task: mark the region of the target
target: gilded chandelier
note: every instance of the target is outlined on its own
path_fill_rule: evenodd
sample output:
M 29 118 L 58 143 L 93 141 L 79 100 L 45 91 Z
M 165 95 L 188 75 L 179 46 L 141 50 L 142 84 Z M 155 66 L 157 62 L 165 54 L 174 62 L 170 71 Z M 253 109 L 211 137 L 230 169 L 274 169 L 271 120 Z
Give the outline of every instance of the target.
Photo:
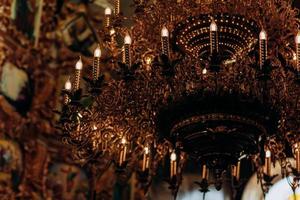
M 293 191 L 299 186 L 300 170 L 299 106 L 300 32 L 297 34 L 299 23 L 297 17 L 298 11 L 291 7 L 291 1 L 266 0 L 228 0 L 218 1 L 176 0 L 135 1 L 135 14 L 129 19 L 120 14 L 120 2 L 116 0 L 114 13 L 110 8 L 105 9 L 104 29 L 98 32 L 103 41 L 95 50 L 91 65 L 88 58 L 80 58 L 75 67 L 75 76 L 67 82 L 63 91 L 64 103 L 61 114 L 60 125 L 63 142 L 71 146 L 75 158 L 82 163 L 101 161 L 99 171 L 105 171 L 106 167 L 113 163 L 117 173 L 137 172 L 139 180 L 146 192 L 160 163 L 165 162 L 169 172 L 168 179 L 172 192 L 176 196 L 186 162 L 193 162 L 202 171 L 199 184 L 201 192 L 207 192 L 210 184 L 214 184 L 217 189 L 221 189 L 222 181 L 230 176 L 233 186 L 238 186 L 241 179 L 241 161 L 245 159 L 253 163 L 264 193 L 268 191 L 275 176 L 272 172 L 272 163 L 279 162 L 282 168 L 282 176 L 288 179 Z M 292 166 L 286 157 L 295 157 L 296 165 Z M 81 76 L 84 80 L 87 86 L 81 89 Z M 83 75 L 84 68 L 91 70 Z M 123 24 L 134 24 L 130 27 Z

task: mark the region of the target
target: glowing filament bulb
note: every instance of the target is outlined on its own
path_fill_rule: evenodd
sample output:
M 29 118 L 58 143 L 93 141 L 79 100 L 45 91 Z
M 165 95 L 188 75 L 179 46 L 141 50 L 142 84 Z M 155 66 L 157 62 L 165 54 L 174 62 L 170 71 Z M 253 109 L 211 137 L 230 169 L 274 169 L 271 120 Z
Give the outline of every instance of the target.
M 76 62 L 75 69 L 78 70 L 82 70 L 83 64 L 81 58 Z
M 126 45 L 130 45 L 132 42 L 132 40 L 129 34 L 127 34 L 124 38 L 124 44 Z
M 105 15 L 111 15 L 112 13 L 112 11 L 108 6 L 105 10 Z
M 70 79 L 68 79 L 65 84 L 64 88 L 65 90 L 70 91 L 72 87 L 72 85 Z
M 98 45 L 94 52 L 94 57 L 101 57 L 101 50 L 99 45 Z
M 169 37 L 169 31 L 168 30 L 164 25 L 161 31 L 161 36 L 164 37 Z
M 266 40 L 267 38 L 267 34 L 265 30 L 263 29 L 262 29 L 259 35 L 259 39 L 262 40 Z
M 210 31 L 216 32 L 217 30 L 217 25 L 213 19 L 210 25 Z

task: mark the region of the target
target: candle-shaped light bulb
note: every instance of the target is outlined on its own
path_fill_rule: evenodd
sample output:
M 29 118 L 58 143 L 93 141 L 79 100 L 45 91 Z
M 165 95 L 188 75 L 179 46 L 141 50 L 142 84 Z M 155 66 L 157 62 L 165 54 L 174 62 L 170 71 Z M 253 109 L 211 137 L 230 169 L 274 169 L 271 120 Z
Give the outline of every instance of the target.
M 263 65 L 264 65 L 267 58 L 267 34 L 265 30 L 263 28 L 259 35 L 259 61 L 260 69 L 262 70 Z
M 124 46 L 123 59 L 124 59 L 123 61 L 126 65 L 131 66 L 131 45 L 132 41 L 131 37 L 127 34 L 124 39 Z
M 94 52 L 94 57 L 101 57 L 101 50 L 99 45 L 98 45 Z
M 147 156 L 149 153 L 149 147 L 145 147 L 144 150 L 144 152 Z
M 217 30 L 217 25 L 213 19 L 210 25 L 210 31 L 216 32 Z
M 261 31 L 259 35 L 259 39 L 262 40 L 266 40 L 267 38 L 267 34 L 265 30 L 264 29 L 262 30 Z
M 131 45 L 132 41 L 132 40 L 129 34 L 127 34 L 124 39 L 124 44 L 127 45 Z
M 108 6 L 105 10 L 105 15 L 111 15 L 112 13 L 112 11 Z
M 164 25 L 161 31 L 161 36 L 164 37 L 169 37 L 169 31 L 168 30 Z
M 93 66 L 93 72 L 92 70 L 93 75 L 93 79 L 94 81 L 98 79 L 99 75 L 100 64 L 101 50 L 99 43 L 97 47 L 94 51 Z
M 214 20 L 212 20 L 210 26 L 210 50 L 211 56 L 213 53 L 217 53 L 218 51 L 218 38 L 217 29 L 218 31 L 217 25 Z
M 270 158 L 271 156 L 271 151 L 269 150 L 267 150 L 265 154 L 266 158 Z
M 122 144 L 121 148 L 119 162 L 120 167 L 126 159 L 127 150 L 127 146 L 126 144 L 127 142 L 125 138 L 122 138 L 121 141 L 121 146 Z
M 71 91 L 72 87 L 72 85 L 70 80 L 69 78 L 66 82 L 64 87 L 65 91 Z M 69 96 L 66 92 L 63 96 L 63 101 L 64 105 L 67 105 L 69 102 L 70 101 Z
M 148 146 L 147 145 L 144 149 L 143 160 L 142 167 L 142 171 L 144 171 L 148 169 L 149 169 L 149 156 L 150 150 Z
M 265 167 L 266 173 L 269 177 L 271 174 L 271 152 L 272 151 L 268 150 L 265 152 Z
M 80 58 L 77 62 L 75 66 L 76 71 L 75 74 L 74 89 L 77 90 L 80 88 L 80 81 L 81 75 L 81 71 L 83 67 L 83 62 L 82 64 L 81 56 Z
M 170 156 L 170 176 L 171 178 L 177 174 L 177 161 L 176 163 L 177 158 L 176 153 L 173 151 Z
M 120 13 L 120 0 L 116 0 L 114 1 L 115 11 L 115 15 L 117 15 L 117 17 Z
M 76 62 L 75 69 L 78 70 L 82 70 L 83 64 L 81 58 Z
M 104 12 L 105 12 L 105 26 L 107 29 L 110 25 L 110 20 L 112 12 L 112 10 L 108 7 L 107 7 Z
M 169 56 L 169 33 L 168 29 L 164 26 L 161 31 L 161 36 L 162 50 L 162 54 L 167 55 L 165 56 Z
M 300 73 L 300 31 L 299 31 L 296 36 L 295 38 L 296 48 L 296 68 L 298 72 L 299 75 Z
M 72 87 L 72 85 L 70 79 L 68 79 L 65 84 L 64 88 L 65 90 L 70 91 Z

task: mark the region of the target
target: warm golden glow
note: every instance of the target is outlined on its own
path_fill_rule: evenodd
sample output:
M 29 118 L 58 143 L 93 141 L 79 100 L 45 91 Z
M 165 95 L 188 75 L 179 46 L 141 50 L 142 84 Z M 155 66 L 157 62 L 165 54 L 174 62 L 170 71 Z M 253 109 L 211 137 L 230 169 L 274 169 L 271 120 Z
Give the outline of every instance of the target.
M 267 38 L 267 34 L 265 30 L 263 29 L 262 29 L 259 35 L 259 39 L 262 40 L 266 40 Z
M 130 45 L 132 42 L 132 40 L 129 34 L 127 34 L 124 39 L 124 44 L 126 44 Z
M 81 58 L 76 62 L 75 69 L 78 70 L 82 70 L 83 64 Z
M 164 26 L 161 31 L 161 36 L 164 37 L 169 37 L 169 33 L 168 29 Z
M 101 57 L 101 50 L 99 45 L 98 45 L 94 52 L 94 57 Z
M 176 161 L 177 157 L 175 152 L 172 152 L 170 158 L 171 161 Z
M 108 6 L 105 10 L 105 15 L 111 15 L 112 13 L 112 11 Z
M 72 86 L 70 79 L 68 79 L 65 84 L 65 88 L 63 89 L 67 90 L 71 90 Z
M 213 32 L 217 31 L 217 25 L 213 19 L 210 25 L 210 31 L 215 31 Z

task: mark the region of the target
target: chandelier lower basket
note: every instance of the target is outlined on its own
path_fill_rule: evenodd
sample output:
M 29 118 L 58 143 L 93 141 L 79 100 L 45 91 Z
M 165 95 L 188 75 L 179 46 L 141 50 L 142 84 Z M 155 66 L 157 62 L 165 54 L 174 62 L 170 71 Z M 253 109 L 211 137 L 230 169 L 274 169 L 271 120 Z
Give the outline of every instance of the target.
M 196 159 L 205 160 L 215 164 L 222 160 L 223 165 L 227 167 L 227 164 L 236 162 L 240 156 L 258 153 L 260 142 L 264 138 L 275 133 L 278 121 L 278 117 L 277 112 L 262 104 L 257 100 L 251 98 L 247 99 L 238 95 L 232 94 L 228 94 L 217 96 L 213 93 L 205 96 L 197 95 L 188 97 L 171 105 L 167 108 L 161 111 L 158 120 L 160 137 L 165 138 L 181 146 L 183 151 L 187 152 L 189 156 Z

